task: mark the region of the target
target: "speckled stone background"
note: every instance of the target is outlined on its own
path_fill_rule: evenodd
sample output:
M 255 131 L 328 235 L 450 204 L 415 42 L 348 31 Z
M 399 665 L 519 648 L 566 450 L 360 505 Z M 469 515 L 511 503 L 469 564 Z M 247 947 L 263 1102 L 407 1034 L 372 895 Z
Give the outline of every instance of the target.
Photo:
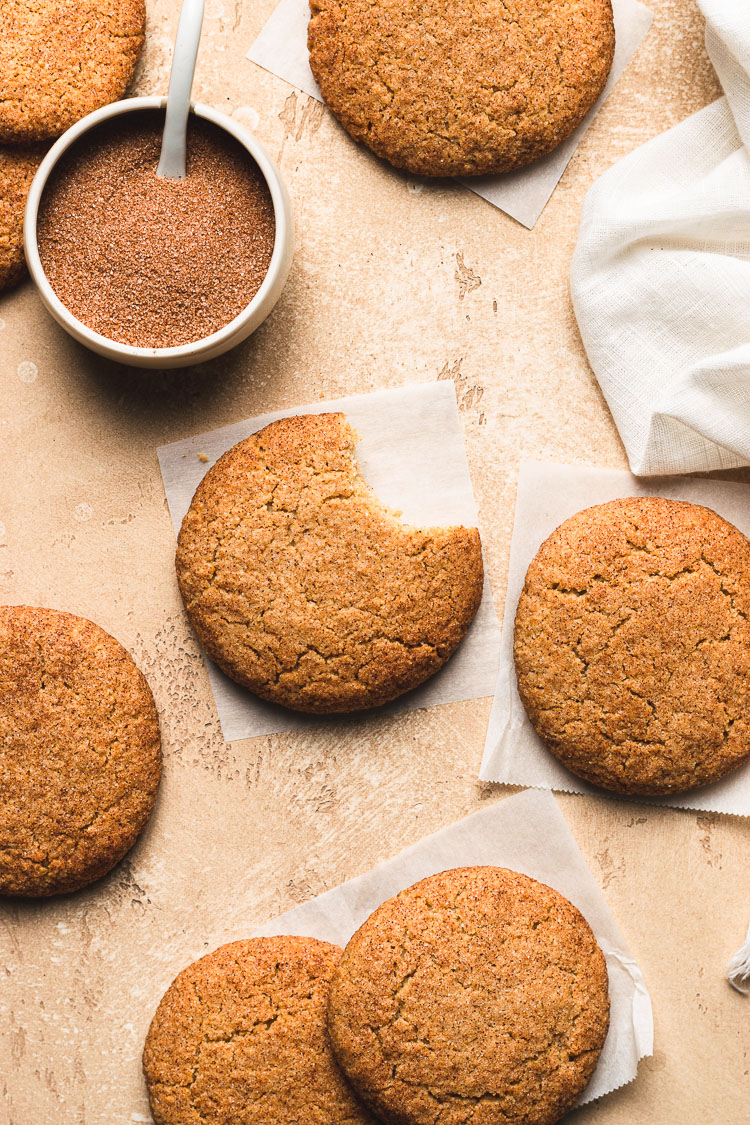
M 323 108 L 242 58 L 275 1 L 209 0 L 195 94 L 255 129 L 279 161 L 294 198 L 298 230 L 296 258 L 285 293 L 271 318 L 243 347 L 204 368 L 161 375 L 111 366 L 75 345 L 45 314 L 30 282 L 0 301 L 0 599 L 50 605 L 92 617 L 128 645 L 152 684 L 162 719 L 166 772 L 155 816 L 135 850 L 106 880 L 75 896 L 36 904 L 0 903 L 0 1116 L 3 1125 L 111 1125 L 150 1121 L 138 1057 L 158 998 L 179 969 L 199 955 L 351 876 L 506 792 L 476 782 L 490 700 L 383 718 L 349 720 L 324 733 L 283 735 L 224 745 L 202 662 L 184 617 L 172 571 L 174 542 L 155 455 L 156 445 L 275 408 L 406 382 L 455 378 L 496 606 L 502 612 L 517 466 L 521 456 L 624 468 L 623 449 L 582 350 L 568 295 L 568 269 L 584 192 L 619 157 L 718 96 L 719 88 L 703 48 L 703 24 L 693 0 L 650 0 L 655 25 L 575 156 L 535 230 L 530 233 L 460 186 L 424 184 L 392 171 L 353 145 Z M 655 1008 L 656 1048 L 634 1083 L 570 1117 L 571 1125 L 739 1125 L 749 1120 L 749 1001 L 730 990 L 723 965 L 742 939 L 750 910 L 750 831 L 742 820 L 646 807 L 606 798 L 560 797 L 561 806 L 647 978 Z M 178 0 L 149 0 L 149 42 L 136 82 L 137 93 L 165 93 Z

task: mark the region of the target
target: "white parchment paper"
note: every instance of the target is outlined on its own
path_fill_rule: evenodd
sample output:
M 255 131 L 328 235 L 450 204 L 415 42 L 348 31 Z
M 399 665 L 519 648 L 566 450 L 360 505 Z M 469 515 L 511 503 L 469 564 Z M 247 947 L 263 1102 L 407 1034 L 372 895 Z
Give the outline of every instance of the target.
M 527 569 L 543 540 L 563 521 L 583 508 L 619 497 L 653 495 L 694 502 L 710 507 L 750 537 L 750 489 L 745 485 L 707 479 L 676 477 L 640 479 L 620 471 L 527 462 L 520 469 L 509 569 L 507 595 L 498 678 L 480 772 L 481 780 L 541 787 L 579 793 L 603 795 L 604 791 L 587 784 L 568 771 L 546 748 L 531 726 L 517 691 L 513 657 L 513 630 L 515 613 Z M 641 802 L 750 816 L 750 764 L 710 786 L 681 795 L 632 798 Z
M 613 0 L 616 36 L 616 49 L 608 81 L 601 96 L 572 135 L 546 157 L 527 168 L 504 175 L 466 178 L 460 182 L 528 228 L 533 227 L 560 179 L 578 144 L 647 33 L 653 20 L 652 14 L 637 0 Z M 307 44 L 307 27 L 309 19 L 309 0 L 281 0 L 246 57 L 318 100 L 323 99 L 309 66 Z
M 307 413 L 344 412 L 360 438 L 356 453 L 362 475 L 384 503 L 402 512 L 405 522 L 427 526 L 460 524 L 477 527 L 477 515 L 452 380 L 446 380 L 301 406 L 261 416 L 158 448 L 158 456 L 173 525 L 177 534 L 199 482 L 217 458 L 236 443 L 278 418 Z M 420 687 L 378 711 L 396 712 L 491 695 L 497 674 L 500 634 L 488 582 L 485 576 L 483 599 L 476 617 L 458 651 L 437 674 Z M 263 702 L 225 676 L 207 657 L 206 662 L 224 737 L 228 741 L 340 721 L 340 717 L 308 716 Z
M 566 896 L 586 916 L 605 955 L 608 969 L 611 1006 L 611 1027 L 596 1069 L 579 1103 L 584 1104 L 635 1079 L 639 1059 L 653 1052 L 653 1024 L 650 998 L 641 973 L 551 793 L 529 790 L 498 802 L 429 837 L 367 873 L 285 913 L 256 932 L 256 937 L 289 934 L 314 937 L 343 946 L 379 904 L 422 878 L 451 867 L 478 865 L 505 866 L 540 880 Z

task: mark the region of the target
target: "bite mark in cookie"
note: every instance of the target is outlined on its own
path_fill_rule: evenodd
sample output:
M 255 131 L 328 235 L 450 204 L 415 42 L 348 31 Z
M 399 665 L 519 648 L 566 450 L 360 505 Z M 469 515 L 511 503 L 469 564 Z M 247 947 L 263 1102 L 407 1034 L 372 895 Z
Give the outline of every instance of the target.
M 207 474 L 197 490 L 179 534 L 176 562 L 178 581 L 190 621 L 209 656 L 231 677 L 265 699 L 296 710 L 320 713 L 353 711 L 386 703 L 423 682 L 442 667 L 461 642 L 480 604 L 484 576 L 478 530 L 459 527 L 421 529 L 406 525 L 380 503 L 359 474 L 354 451 L 356 437 L 342 414 L 301 415 L 277 421 L 230 449 Z

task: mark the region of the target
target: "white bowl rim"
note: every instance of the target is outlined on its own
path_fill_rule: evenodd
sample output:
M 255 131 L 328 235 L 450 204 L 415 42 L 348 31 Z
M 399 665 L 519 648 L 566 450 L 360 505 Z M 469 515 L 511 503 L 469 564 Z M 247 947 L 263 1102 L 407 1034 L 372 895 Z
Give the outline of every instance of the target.
M 287 204 L 280 174 L 261 142 L 237 121 L 203 103 L 191 103 L 191 113 L 211 122 L 235 137 L 250 154 L 258 166 L 270 191 L 274 209 L 275 227 L 274 247 L 268 269 L 260 287 L 248 305 L 233 319 L 216 332 L 185 344 L 160 348 L 139 347 L 122 343 L 95 331 L 80 321 L 58 297 L 47 277 L 39 256 L 37 240 L 37 221 L 40 202 L 50 175 L 64 153 L 85 133 L 105 120 L 139 110 L 162 109 L 166 107 L 167 96 L 141 96 L 117 101 L 92 112 L 69 128 L 55 143 L 45 156 L 36 173 L 29 191 L 24 218 L 25 253 L 30 274 L 49 305 L 53 307 L 60 319 L 74 328 L 74 333 L 96 351 L 102 348 L 114 356 L 118 354 L 136 359 L 193 357 L 197 354 L 210 351 L 230 338 L 251 318 L 275 284 L 283 263 L 287 229 Z

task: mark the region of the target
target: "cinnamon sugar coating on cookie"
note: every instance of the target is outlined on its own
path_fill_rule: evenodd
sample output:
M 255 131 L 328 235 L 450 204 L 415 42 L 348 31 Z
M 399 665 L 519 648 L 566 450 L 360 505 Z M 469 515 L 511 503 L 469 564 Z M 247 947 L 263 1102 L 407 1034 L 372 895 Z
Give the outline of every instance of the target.
M 308 35 L 310 65 L 325 100 L 345 129 L 379 156 L 408 171 L 433 176 L 467 176 L 511 171 L 545 155 L 570 135 L 603 91 L 614 55 L 614 25 L 610 0 L 467 0 L 310 0 L 312 16 Z
M 514 651 L 519 693 L 537 733 L 568 769 L 591 783 L 621 793 L 653 795 L 684 791 L 713 782 L 743 764 L 750 755 L 750 543 L 735 527 L 709 509 L 694 504 L 653 497 L 621 499 L 584 510 L 563 523 L 544 543 L 530 566 L 516 615 Z
M 405 525 L 380 503 L 359 475 L 354 453 L 355 437 L 343 414 L 292 417 L 274 423 L 229 450 L 209 471 L 196 492 L 180 531 L 176 561 L 178 580 L 190 621 L 209 656 L 230 676 L 263 698 L 297 710 L 320 713 L 353 711 L 382 704 L 423 682 L 449 659 L 467 631 L 480 603 L 484 575 L 478 530 L 459 527 L 420 529 Z
M 531 878 L 500 867 L 474 867 L 449 870 L 426 878 L 380 906 L 350 940 L 332 982 L 327 1020 L 335 1056 L 358 1094 L 385 1122 L 401 1125 L 552 1125 L 575 1102 L 594 1071 L 609 1025 L 608 979 L 604 958 L 585 919 L 565 897 Z
M 126 650 L 99 626 L 71 614 L 22 606 L 0 607 L 0 895 L 43 896 L 75 890 L 106 874 L 133 845 L 153 809 L 161 771 L 161 753 L 157 714 L 151 692 Z
M 145 0 L 4 0 L 0 8 L 0 140 L 24 143 L 57 137 L 82 117 L 102 106 L 122 97 L 132 77 L 145 40 Z
M 276 937 L 238 941 L 224 946 L 182 970 L 162 999 L 146 1038 L 143 1061 L 152 1114 L 157 1125 L 332 1125 L 376 1125 L 370 1115 L 359 1103 L 338 1069 L 330 1049 L 325 1018 L 330 981 L 341 954 L 339 947 L 310 938 Z
M 0 144 L 0 291 L 18 283 L 26 272 L 23 239 L 23 226 L 26 201 L 33 178 L 44 154 L 44 149 L 38 146 L 27 148 L 14 148 Z

